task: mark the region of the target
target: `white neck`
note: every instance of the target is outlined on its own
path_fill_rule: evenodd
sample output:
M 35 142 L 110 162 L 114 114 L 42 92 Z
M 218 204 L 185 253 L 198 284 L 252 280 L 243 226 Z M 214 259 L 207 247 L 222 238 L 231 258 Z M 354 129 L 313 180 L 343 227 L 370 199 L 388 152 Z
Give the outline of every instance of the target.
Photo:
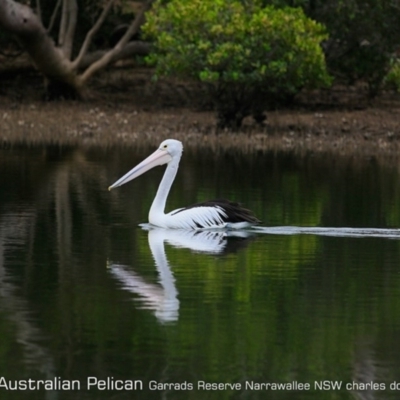
M 178 170 L 181 155 L 176 155 L 168 164 L 162 179 L 158 188 L 157 193 L 154 199 L 149 212 L 149 220 L 150 222 L 159 216 L 164 214 L 166 202 L 169 192 L 173 183 Z

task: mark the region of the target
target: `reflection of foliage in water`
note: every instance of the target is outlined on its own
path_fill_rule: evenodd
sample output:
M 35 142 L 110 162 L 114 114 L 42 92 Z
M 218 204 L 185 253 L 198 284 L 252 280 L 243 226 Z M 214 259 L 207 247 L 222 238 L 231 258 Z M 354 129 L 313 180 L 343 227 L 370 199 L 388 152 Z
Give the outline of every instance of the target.
M 133 309 L 127 301 L 128 295 L 118 290 L 105 269 L 105 259 L 119 257 L 150 282 L 157 282 L 146 233 L 137 227 L 146 217 L 161 171 L 111 195 L 106 190 L 109 183 L 127 166 L 135 163 L 130 154 L 117 154 L 105 162 L 111 153 L 76 150 L 50 157 L 44 150 L 2 152 L 0 167 L 9 173 L 1 175 L 1 186 L 9 189 L 0 193 L 2 218 L 14 207 L 35 209 L 35 216 L 30 222 L 26 247 L 17 253 L 10 247 L 5 257 L 7 270 L 19 286 L 47 337 L 49 347 L 55 355 L 57 372 L 65 378 L 93 374 L 113 374 L 115 366 L 124 361 L 120 374 L 127 378 L 158 379 L 171 382 L 204 380 L 234 382 L 247 379 L 276 381 L 333 379 L 350 380 L 360 357 L 375 366 L 375 352 L 357 353 L 359 342 L 372 344 L 366 346 L 387 358 L 396 353 L 397 341 L 391 340 L 400 307 L 397 272 L 394 264 L 400 255 L 400 242 L 382 239 L 352 239 L 305 236 L 258 236 L 243 250 L 222 257 L 196 254 L 188 250 L 166 246 L 166 253 L 175 277 L 180 303 L 179 324 L 159 326 L 151 314 Z M 395 204 L 399 188 L 394 184 L 399 174 L 394 168 L 326 160 L 258 159 L 245 161 L 236 156 L 237 164 L 231 163 L 233 180 L 221 179 L 216 186 L 216 174 L 209 174 L 220 161 L 206 158 L 202 169 L 189 159 L 173 190 L 170 208 L 206 197 L 218 197 L 217 189 L 225 192 L 236 201 L 239 197 L 267 223 L 314 226 L 327 221 L 349 221 L 355 195 L 360 207 L 352 220 L 362 225 L 373 207 L 387 211 L 386 205 Z M 0 314 L 3 354 L 13 346 L 5 318 Z M 380 186 L 380 197 L 361 200 L 368 190 L 375 191 Z M 391 223 L 400 225 L 392 207 L 389 213 Z M 10 358 L 0 358 L 0 368 L 5 371 Z M 320 392 L 317 398 L 332 399 L 332 393 Z M 395 366 L 387 376 L 394 379 L 400 368 Z M 251 175 L 263 165 L 258 179 Z M 219 398 L 229 398 L 230 393 L 218 393 Z M 11 258 L 14 266 L 12 271 L 7 265 Z

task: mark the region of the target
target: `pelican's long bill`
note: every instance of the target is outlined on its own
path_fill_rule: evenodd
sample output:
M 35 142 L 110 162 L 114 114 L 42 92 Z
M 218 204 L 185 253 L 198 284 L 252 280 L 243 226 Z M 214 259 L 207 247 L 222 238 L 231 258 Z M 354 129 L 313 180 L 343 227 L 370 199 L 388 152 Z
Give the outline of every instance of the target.
M 166 150 L 157 149 L 156 151 L 135 167 L 123 176 L 108 188 L 109 191 L 124 184 L 136 178 L 152 168 L 156 166 L 160 166 L 167 163 L 171 161 L 172 157 Z

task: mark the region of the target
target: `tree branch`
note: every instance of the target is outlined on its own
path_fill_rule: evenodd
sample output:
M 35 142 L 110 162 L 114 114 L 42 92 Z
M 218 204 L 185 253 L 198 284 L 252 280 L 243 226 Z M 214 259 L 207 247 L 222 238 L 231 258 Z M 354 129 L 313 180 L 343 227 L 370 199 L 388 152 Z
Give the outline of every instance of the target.
M 30 8 L 13 0 L 0 0 L 0 27 L 15 35 L 21 45 L 28 53 L 36 66 L 47 78 L 68 83 L 73 87 L 78 88 L 78 82 L 70 66 L 69 62 L 56 47 L 52 39 L 48 36 L 46 31 L 38 18 Z
M 42 22 L 42 17 L 41 4 L 41 0 L 36 0 L 36 13 L 40 22 Z
M 47 31 L 49 34 L 52 30 L 54 26 L 55 21 L 61 4 L 61 0 L 57 0 L 57 2 L 52 15 L 50 19 L 49 25 L 48 26 Z
M 110 63 L 113 63 L 119 60 L 126 59 L 135 56 L 144 56 L 149 54 L 151 49 L 151 45 L 149 42 L 139 41 L 130 42 L 119 52 L 110 60 Z M 83 57 L 79 65 L 78 69 L 85 69 L 102 58 L 106 54 L 108 53 L 108 50 L 99 50 L 87 54 Z
M 67 29 L 68 17 L 67 0 L 62 0 L 61 23 L 60 21 L 60 23 L 58 39 L 58 44 L 59 46 L 63 46 Z
M 64 39 L 62 47 L 63 52 L 68 59 L 71 59 L 71 57 L 73 46 L 73 42 L 76 28 L 77 20 L 78 8 L 76 0 L 68 0 L 68 21 Z
M 137 33 L 140 27 L 145 21 L 144 15 L 146 11 L 150 8 L 154 0 L 148 0 L 143 3 L 142 8 L 135 18 L 132 22 L 127 31 L 117 44 L 100 59 L 91 65 L 79 78 L 81 84 L 83 84 L 94 74 L 99 70 L 103 68 L 115 59 L 118 55 L 125 47 L 132 36 Z
M 30 8 L 24 5 L 11 0 L 0 0 L 0 26 L 14 34 L 18 36 L 19 35 L 28 36 L 32 31 L 36 31 L 41 24 L 37 17 Z
M 113 4 L 115 0 L 110 0 L 106 6 L 103 10 L 98 19 L 94 25 L 89 31 L 86 36 L 79 53 L 75 60 L 73 61 L 72 65 L 74 69 L 78 69 L 82 60 L 86 55 L 89 48 L 94 37 L 100 28 L 110 11 Z

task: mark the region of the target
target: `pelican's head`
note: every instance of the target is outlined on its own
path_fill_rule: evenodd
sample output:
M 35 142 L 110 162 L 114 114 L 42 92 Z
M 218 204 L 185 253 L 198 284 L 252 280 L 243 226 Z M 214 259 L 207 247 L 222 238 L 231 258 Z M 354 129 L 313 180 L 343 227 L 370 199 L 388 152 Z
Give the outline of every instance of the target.
M 162 142 L 159 147 L 159 150 L 164 151 L 166 151 L 173 158 L 181 155 L 183 150 L 183 146 L 181 142 L 177 140 L 173 139 L 167 139 Z
M 160 166 L 165 164 L 176 158 L 180 158 L 183 150 L 183 146 L 181 142 L 177 140 L 171 139 L 167 139 L 162 142 L 157 150 L 143 161 L 131 170 L 109 187 L 109 191 L 126 183 L 135 178 L 141 175 L 152 168 L 156 166 Z

